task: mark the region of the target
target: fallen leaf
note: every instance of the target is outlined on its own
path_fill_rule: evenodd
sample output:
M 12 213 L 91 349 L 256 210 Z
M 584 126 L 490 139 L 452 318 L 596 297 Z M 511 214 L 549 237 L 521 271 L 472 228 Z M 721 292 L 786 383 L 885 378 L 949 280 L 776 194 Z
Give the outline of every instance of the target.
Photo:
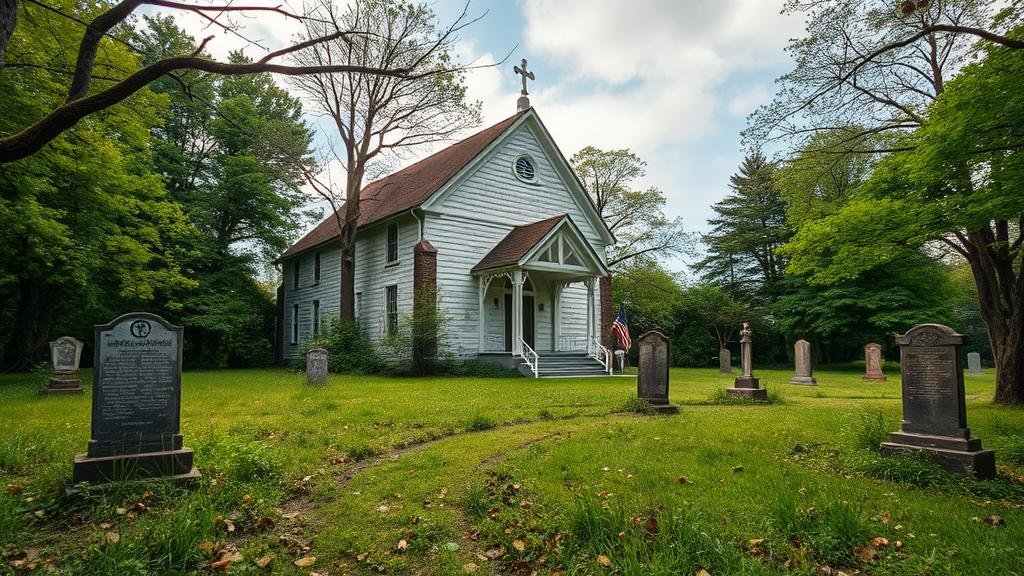
M 230 566 L 231 562 L 228 560 L 219 560 L 210 564 L 210 568 L 213 570 L 225 570 Z
M 604 472 L 609 472 L 610 470 L 611 469 L 607 466 L 606 466 L 601 469 Z
M 1005 526 L 1005 520 L 1002 516 L 992 515 L 984 519 L 985 523 L 994 526 Z
M 854 548 L 854 555 L 860 562 L 872 562 L 878 558 L 878 553 L 874 547 L 870 546 L 863 547 L 858 547 Z
M 23 485 L 19 483 L 10 483 L 6 485 L 6 490 L 8 494 L 13 495 L 19 493 L 23 489 Z
M 597 563 L 603 567 L 611 567 L 611 560 L 607 556 L 603 555 L 597 555 Z
M 367 557 L 369 553 L 363 552 L 357 556 L 357 561 L 363 562 Z
M 376 508 L 377 512 L 382 515 L 386 514 L 390 511 L 390 507 L 385 504 L 382 504 Z
M 99 524 L 99 528 L 104 530 L 108 529 L 112 527 L 111 523 L 104 522 L 104 523 Z
M 748 542 L 748 550 L 751 554 L 756 556 L 764 553 L 765 551 L 763 545 L 766 539 L 749 539 Z
M 405 539 L 401 539 L 397 544 L 396 549 L 397 547 L 397 550 L 403 551 L 407 549 L 408 547 L 408 543 Z
M 105 541 L 112 544 L 117 544 L 120 540 L 120 536 L 118 532 L 109 531 L 104 534 Z
M 657 534 L 659 530 L 659 526 L 657 518 L 653 516 L 649 516 L 646 521 L 645 527 L 646 531 L 650 534 Z
M 201 551 L 208 553 L 212 553 L 218 547 L 216 542 L 208 540 L 199 543 L 197 546 Z
M 677 482 L 680 484 L 689 484 L 690 482 L 687 476 L 683 475 L 682 475 L 677 478 Z
M 463 571 L 468 574 L 477 572 L 479 566 L 474 563 L 468 563 L 463 566 Z
M 497 548 L 493 548 L 488 550 L 484 553 L 489 559 L 493 560 L 503 556 L 505 551 L 503 547 L 499 547 Z
M 879 522 L 883 524 L 887 524 L 891 518 L 891 514 L 889 510 L 884 510 L 878 514 L 874 519 Z
M 273 557 L 269 555 L 265 555 L 257 560 L 255 562 L 258 567 L 262 569 L 267 567 L 272 561 Z
M 308 567 L 313 565 L 316 560 L 316 556 L 305 556 L 294 561 L 293 564 L 298 567 Z
M 710 573 L 703 569 L 701 569 L 694 575 L 697 576 L 711 576 Z
M 297 512 L 289 512 L 291 513 L 286 513 L 282 514 L 282 518 L 285 519 L 289 520 L 297 518 L 300 514 Z
M 889 542 L 887 538 L 883 537 L 877 537 L 872 540 L 872 545 L 876 547 L 881 547 L 888 546 Z
M 520 552 L 524 552 L 526 548 L 526 542 L 521 539 L 517 539 L 513 541 L 513 548 Z

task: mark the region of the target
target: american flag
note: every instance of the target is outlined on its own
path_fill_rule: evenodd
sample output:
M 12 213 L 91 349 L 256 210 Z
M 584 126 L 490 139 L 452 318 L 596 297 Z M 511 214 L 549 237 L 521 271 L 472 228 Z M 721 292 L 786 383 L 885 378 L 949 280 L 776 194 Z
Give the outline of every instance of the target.
M 617 317 L 613 323 L 611 328 L 612 332 L 616 336 L 621 347 L 627 352 L 631 349 L 631 341 L 626 313 L 625 311 L 624 304 L 622 304 Z

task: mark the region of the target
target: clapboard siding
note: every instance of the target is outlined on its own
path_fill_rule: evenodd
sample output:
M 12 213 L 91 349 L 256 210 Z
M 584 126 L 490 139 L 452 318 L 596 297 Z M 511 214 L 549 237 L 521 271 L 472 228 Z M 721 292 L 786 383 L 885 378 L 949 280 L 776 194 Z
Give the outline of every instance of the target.
M 360 295 L 359 319 L 371 340 L 378 344 L 386 328 L 384 302 L 386 285 L 398 285 L 398 308 L 400 319 L 411 313 L 413 299 L 412 278 L 413 249 L 419 238 L 418 224 L 412 216 L 406 215 L 397 219 L 399 226 L 399 258 L 397 263 L 386 264 L 387 223 L 361 230 L 356 243 L 355 292 Z M 294 358 L 300 345 L 290 343 L 293 305 L 299 304 L 300 342 L 312 336 L 312 301 L 319 299 L 321 303 L 321 326 L 340 315 L 340 247 L 336 241 L 321 248 L 321 283 L 313 284 L 315 250 L 303 253 L 282 262 L 285 291 L 285 358 Z M 299 275 L 300 287 L 293 290 L 294 262 L 296 258 L 301 260 Z

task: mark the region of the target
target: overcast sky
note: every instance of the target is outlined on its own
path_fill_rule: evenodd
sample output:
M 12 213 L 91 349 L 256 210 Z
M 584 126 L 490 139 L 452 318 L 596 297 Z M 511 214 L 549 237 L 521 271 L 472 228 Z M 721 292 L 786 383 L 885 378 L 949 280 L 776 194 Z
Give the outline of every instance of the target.
M 661 188 L 668 198 L 670 215 L 681 215 L 690 231 L 706 231 L 711 206 L 725 195 L 728 179 L 742 158 L 739 133 L 749 113 L 772 96 L 774 80 L 791 66 L 783 51 L 788 39 L 801 34 L 801 20 L 780 15 L 781 0 L 486 0 L 472 0 L 470 14 L 486 13 L 483 19 L 462 32 L 458 49 L 464 62 L 491 63 L 512 52 L 503 66 L 472 71 L 468 77 L 470 98 L 482 101 L 485 126 L 514 114 L 520 84 L 511 67 L 525 57 L 537 78 L 530 86 L 531 102 L 567 157 L 588 144 L 603 148 L 630 148 L 648 163 L 647 177 L 639 184 Z M 249 35 L 264 39 L 269 48 L 284 45 L 298 27 L 268 15 L 246 24 Z M 175 15 L 196 38 L 217 34 L 209 49 L 217 56 L 239 46 L 239 40 L 205 27 L 192 17 Z M 460 14 L 465 0 L 437 0 L 432 3 L 442 23 L 450 22 Z M 680 271 L 686 264 L 676 261 L 669 266 Z M 261 50 L 249 47 L 252 56 L 260 56 Z

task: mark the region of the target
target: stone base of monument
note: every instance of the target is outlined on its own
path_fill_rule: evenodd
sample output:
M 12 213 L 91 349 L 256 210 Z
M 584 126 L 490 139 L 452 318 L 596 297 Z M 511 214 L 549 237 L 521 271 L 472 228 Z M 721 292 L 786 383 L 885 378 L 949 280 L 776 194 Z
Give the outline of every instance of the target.
M 885 457 L 910 452 L 920 454 L 947 470 L 972 476 L 981 479 L 989 479 L 995 477 L 996 473 L 994 451 L 982 449 L 980 438 L 961 438 L 902 432 L 893 432 L 890 436 L 890 441 L 880 444 L 880 453 Z
M 795 376 L 788 381 L 792 384 L 805 385 L 816 385 L 817 383 L 815 377 Z
M 65 378 L 57 376 L 49 379 L 47 387 L 42 390 L 43 394 L 53 395 L 76 394 L 82 394 L 83 390 L 79 379 L 75 378 Z
M 887 381 L 887 376 L 883 375 L 865 375 L 861 377 L 863 381 L 877 381 L 882 382 Z
M 675 414 L 679 412 L 679 407 L 666 401 L 657 402 L 650 399 L 646 399 L 655 412 L 661 414 Z
M 758 378 L 749 376 L 741 376 L 735 379 L 734 387 L 726 389 L 727 394 L 733 397 L 737 397 L 760 401 L 767 400 L 767 390 L 760 387 Z
M 73 466 L 73 484 L 84 482 L 89 483 L 92 488 L 99 488 L 114 481 L 154 481 L 189 482 L 199 478 L 200 474 L 194 466 L 194 451 L 190 448 L 184 447 L 176 450 L 109 456 L 89 457 L 85 452 L 75 456 Z

